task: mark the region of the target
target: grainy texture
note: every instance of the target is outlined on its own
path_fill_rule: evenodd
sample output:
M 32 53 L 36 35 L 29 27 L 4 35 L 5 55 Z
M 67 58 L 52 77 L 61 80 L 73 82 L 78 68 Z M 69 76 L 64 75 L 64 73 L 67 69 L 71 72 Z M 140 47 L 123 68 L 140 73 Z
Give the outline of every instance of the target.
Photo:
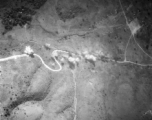
M 0 62 L 0 104 L 0 113 L 2 120 L 20 120 L 24 118 L 27 120 L 69 120 L 83 120 L 150 120 L 152 117 L 152 107 L 151 103 L 152 99 L 152 85 L 151 78 L 152 74 L 151 67 L 152 62 L 151 31 L 151 10 L 152 5 L 151 1 L 138 0 L 50 0 L 46 1 L 40 0 L 39 2 L 35 0 L 14 0 L 14 2 L 7 2 L 0 6 L 1 14 L 1 26 L 0 30 L 1 34 L 0 47 L 0 57 L 5 57 L 17 54 L 23 54 L 25 46 L 30 46 L 36 54 L 40 55 L 45 63 L 51 68 L 56 70 L 60 68 L 59 63 L 62 64 L 62 71 L 56 72 L 47 69 L 39 58 L 35 56 L 15 59 L 3 62 Z M 58 52 L 57 56 L 53 57 L 52 52 L 57 49 L 66 51 Z M 69 61 L 68 57 L 77 58 L 75 64 Z M 9 8 L 9 4 L 13 6 Z M 131 33 L 135 33 L 133 37 Z

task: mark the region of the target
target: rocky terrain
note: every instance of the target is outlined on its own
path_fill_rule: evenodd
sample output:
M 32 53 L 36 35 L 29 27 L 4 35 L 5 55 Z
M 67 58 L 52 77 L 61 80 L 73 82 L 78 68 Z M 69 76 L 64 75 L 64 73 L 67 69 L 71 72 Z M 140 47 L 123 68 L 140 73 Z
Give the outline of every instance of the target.
M 152 89 L 151 85 L 152 53 L 151 34 L 152 28 L 151 24 L 152 12 L 152 2 L 141 0 L 140 1 L 134 0 L 12 0 L 1 0 L 0 3 L 0 120 L 152 120 Z M 12 58 L 8 60 L 4 60 L 4 58 L 17 55 L 23 55 L 27 46 L 30 46 L 34 53 L 24 57 Z

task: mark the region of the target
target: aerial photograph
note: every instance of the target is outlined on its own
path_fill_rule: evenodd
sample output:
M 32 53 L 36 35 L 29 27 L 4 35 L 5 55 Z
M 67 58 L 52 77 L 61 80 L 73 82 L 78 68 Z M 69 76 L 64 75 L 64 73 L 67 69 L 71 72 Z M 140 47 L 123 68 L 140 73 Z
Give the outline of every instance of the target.
M 0 120 L 152 120 L 152 0 L 0 0 Z

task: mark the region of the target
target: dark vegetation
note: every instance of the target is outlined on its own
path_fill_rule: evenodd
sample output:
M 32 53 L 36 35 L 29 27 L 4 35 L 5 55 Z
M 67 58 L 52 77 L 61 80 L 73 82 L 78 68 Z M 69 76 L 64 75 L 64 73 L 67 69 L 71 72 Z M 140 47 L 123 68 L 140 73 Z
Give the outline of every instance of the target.
M 36 12 L 32 10 L 30 10 L 30 9 L 23 6 L 19 8 L 13 8 L 9 11 L 5 12 L 2 18 L 2 23 L 4 26 L 6 31 L 12 30 L 13 27 L 18 25 L 22 27 L 26 24 L 30 24 L 30 23 L 32 19 L 32 14 L 33 16 Z
M 36 11 L 42 7 L 46 1 L 47 0 L 12 0 L 14 1 L 10 0 L 5 0 L 7 1 L 3 1 L 3 3 L 0 7 L 1 7 L 0 10 L 0 18 L 3 20 L 1 21 L 4 26 L 5 30 L 3 34 L 4 34 L 9 31 L 13 29 L 13 27 L 18 26 L 23 27 L 25 25 L 30 25 L 31 21 L 32 21 L 32 17 L 36 14 Z

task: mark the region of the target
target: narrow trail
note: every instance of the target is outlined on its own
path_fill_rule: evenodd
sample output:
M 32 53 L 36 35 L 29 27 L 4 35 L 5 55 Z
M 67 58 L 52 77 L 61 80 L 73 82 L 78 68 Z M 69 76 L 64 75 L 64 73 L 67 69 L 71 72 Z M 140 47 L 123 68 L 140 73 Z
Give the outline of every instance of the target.
M 119 0 L 119 2 L 121 9 L 126 21 L 126 25 L 127 25 L 131 33 L 131 34 L 128 40 L 127 44 L 125 48 L 124 55 L 124 60 L 122 61 L 111 60 L 113 61 L 120 64 L 125 63 L 123 64 L 128 63 L 133 64 L 139 66 L 145 67 L 152 66 L 152 64 L 142 64 L 134 62 L 127 60 L 126 56 L 127 52 L 127 49 L 131 40 L 132 36 L 133 38 L 133 39 L 137 45 L 143 52 L 145 54 L 150 58 L 152 59 L 152 56 L 151 56 L 143 50 L 143 49 L 136 40 L 134 36 L 140 28 L 141 27 L 137 28 L 137 26 L 134 26 L 134 27 L 133 31 L 130 26 L 131 26 L 131 23 L 129 23 L 125 12 L 122 6 L 121 0 Z M 58 52 L 70 53 L 69 52 L 61 50 L 54 50 L 52 53 L 52 55 L 59 68 L 58 69 L 54 69 L 50 67 L 45 63 L 43 59 L 39 54 L 33 53 L 33 55 L 37 57 L 45 67 L 46 68 L 51 71 L 56 72 L 58 72 L 62 70 L 62 66 L 61 65 L 57 59 L 54 57 L 58 55 Z M 16 60 L 16 59 L 24 57 L 30 57 L 30 55 L 26 53 L 25 54 L 17 55 L 10 56 L 5 58 L 1 58 L 0 61 L 1 62 L 2 62 L 14 59 Z
M 126 56 L 127 52 L 127 49 L 131 40 L 132 36 L 133 38 L 133 39 L 137 45 L 142 51 L 142 52 L 148 56 L 148 57 L 152 59 L 152 56 L 151 56 L 143 50 L 143 49 L 136 40 L 134 36 L 140 28 L 139 26 L 132 26 L 134 27 L 132 31 L 131 27 L 132 23 L 129 23 L 125 12 L 122 6 L 121 0 L 119 0 L 119 3 L 121 8 L 126 21 L 126 24 L 130 30 L 131 34 L 128 40 L 127 44 L 125 48 L 124 56 L 124 60 L 122 61 L 116 61 L 116 62 L 121 64 L 124 63 L 128 63 L 133 64 L 139 66 L 145 67 L 152 66 L 152 64 L 143 64 L 134 62 L 127 60 Z
M 151 56 L 143 50 L 143 49 L 140 45 L 136 40 L 134 36 L 140 28 L 136 29 L 137 25 L 136 27 L 135 25 L 133 31 L 130 26 L 132 24 L 130 23 L 129 23 L 126 15 L 124 10 L 122 6 L 121 0 L 119 0 L 120 5 L 121 9 L 126 21 L 126 25 L 127 25 L 131 33 L 131 35 L 130 35 L 125 48 L 124 55 L 124 59 L 123 61 L 119 61 L 113 60 L 112 61 L 117 63 L 120 64 L 131 64 L 139 66 L 144 67 L 152 66 L 152 64 L 144 64 L 138 63 L 131 61 L 127 60 L 127 49 L 131 40 L 132 37 L 133 39 L 137 45 L 142 51 L 145 54 L 150 58 L 152 59 L 152 56 Z M 55 50 L 52 52 L 52 56 L 58 66 L 58 69 L 54 69 L 52 68 L 44 62 L 43 58 L 38 54 L 37 54 L 32 51 L 32 55 L 38 58 L 44 66 L 47 69 L 53 72 L 58 72 L 62 70 L 62 66 L 58 60 L 57 61 L 56 56 L 58 56 L 58 52 L 69 53 L 69 52 L 61 50 Z M 74 92 L 74 120 L 78 119 L 77 118 L 77 90 L 76 73 L 75 74 L 76 70 L 75 70 L 73 71 L 72 72 L 73 76 Z M 16 60 L 20 58 L 26 57 L 30 57 L 31 52 L 30 50 L 30 53 L 26 53 L 26 52 L 23 54 L 18 55 L 14 55 L 4 58 L 0 58 L 0 62 L 3 62 L 11 60 Z

